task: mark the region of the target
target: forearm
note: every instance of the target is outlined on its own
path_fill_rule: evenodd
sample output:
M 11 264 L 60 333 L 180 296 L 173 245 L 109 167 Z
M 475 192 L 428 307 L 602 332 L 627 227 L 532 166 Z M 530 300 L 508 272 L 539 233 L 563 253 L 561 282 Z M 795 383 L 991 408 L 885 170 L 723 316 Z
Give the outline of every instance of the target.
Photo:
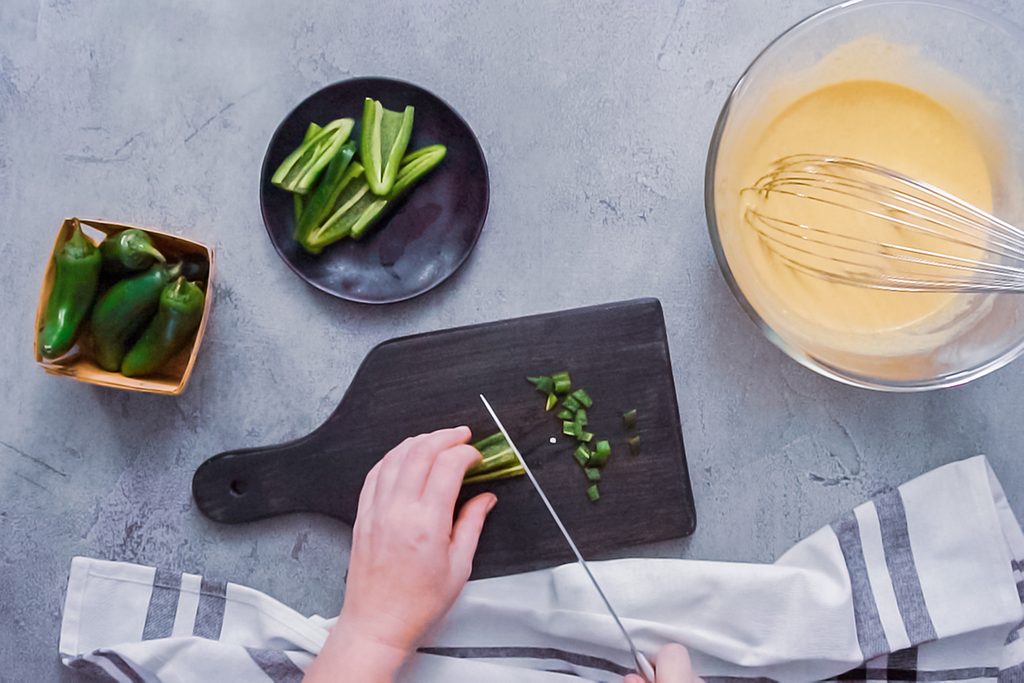
M 396 648 L 364 638 L 349 631 L 340 619 L 331 631 L 321 651 L 314 662 L 307 671 L 304 679 L 304 683 L 336 683 L 340 681 L 356 680 L 367 683 L 391 683 L 409 654 Z

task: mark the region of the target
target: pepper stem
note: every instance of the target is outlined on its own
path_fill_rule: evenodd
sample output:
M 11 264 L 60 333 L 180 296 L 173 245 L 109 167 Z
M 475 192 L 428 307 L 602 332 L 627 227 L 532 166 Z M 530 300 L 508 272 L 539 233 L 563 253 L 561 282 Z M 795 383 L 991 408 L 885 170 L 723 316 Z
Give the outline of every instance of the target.
M 143 246 L 140 250 L 142 252 L 148 254 L 152 256 L 160 263 L 166 263 L 166 258 L 156 247 L 151 244 L 148 244 Z
M 71 236 L 64 243 L 63 248 L 69 255 L 75 258 L 81 258 L 85 256 L 89 253 L 90 249 L 95 247 L 82 231 L 80 223 L 77 218 L 73 218 L 72 223 L 74 230 Z

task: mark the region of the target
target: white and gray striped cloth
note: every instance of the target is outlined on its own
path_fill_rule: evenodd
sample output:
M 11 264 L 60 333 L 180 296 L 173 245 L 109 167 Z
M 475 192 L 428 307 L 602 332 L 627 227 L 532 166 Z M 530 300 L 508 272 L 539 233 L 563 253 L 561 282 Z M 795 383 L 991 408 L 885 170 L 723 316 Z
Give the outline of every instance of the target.
M 802 541 L 769 566 L 650 558 L 597 562 L 592 566 L 640 648 L 651 658 L 665 641 L 682 642 L 692 649 L 696 669 L 709 681 L 1024 681 L 1024 536 L 985 457 L 977 457 L 939 468 L 896 489 L 886 491 Z M 72 563 L 60 641 L 60 653 L 66 665 L 109 681 L 242 682 L 297 682 L 323 643 L 332 621 L 316 616 L 307 618 L 254 589 L 175 571 L 75 557 Z M 450 614 L 402 673 L 401 681 L 494 682 L 619 681 L 632 661 L 618 631 L 578 566 L 568 565 L 549 570 L 471 582 Z

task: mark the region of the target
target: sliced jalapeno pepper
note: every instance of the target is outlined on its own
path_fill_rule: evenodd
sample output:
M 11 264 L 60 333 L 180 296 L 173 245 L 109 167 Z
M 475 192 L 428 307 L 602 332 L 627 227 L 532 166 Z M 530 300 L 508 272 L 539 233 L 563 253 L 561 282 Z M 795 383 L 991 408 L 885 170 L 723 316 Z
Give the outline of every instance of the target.
M 297 193 L 293 193 L 294 220 L 297 224 L 305 207 L 305 199 L 304 195 Z M 303 140 L 303 144 L 307 142 L 323 129 L 316 123 L 311 122 L 308 126 Z
M 285 190 L 302 194 L 307 194 L 320 173 L 327 165 L 349 136 L 354 125 L 354 119 L 347 118 L 331 121 L 312 137 L 305 141 L 284 160 L 270 179 L 273 184 Z
M 295 237 L 299 240 L 323 222 L 331 212 L 338 198 L 346 186 L 350 183 L 354 176 L 346 173 L 356 151 L 356 145 L 354 141 L 349 141 L 342 146 L 329 164 L 324 178 L 310 196 L 295 227 Z
M 414 107 L 407 105 L 402 113 L 385 109 L 381 103 L 371 98 L 366 98 L 364 102 L 360 148 L 360 159 L 366 171 L 366 177 L 370 188 L 375 195 L 384 196 L 391 191 L 398 175 L 412 131 L 414 115 Z
M 350 164 L 344 180 L 345 186 L 338 196 L 333 210 L 323 223 L 301 237 L 300 243 L 309 253 L 318 254 L 325 247 L 346 237 L 360 238 L 421 178 L 443 160 L 447 149 L 442 145 L 432 145 L 407 155 L 390 194 L 382 197 L 373 194 L 366 179 L 364 166 L 354 161 Z

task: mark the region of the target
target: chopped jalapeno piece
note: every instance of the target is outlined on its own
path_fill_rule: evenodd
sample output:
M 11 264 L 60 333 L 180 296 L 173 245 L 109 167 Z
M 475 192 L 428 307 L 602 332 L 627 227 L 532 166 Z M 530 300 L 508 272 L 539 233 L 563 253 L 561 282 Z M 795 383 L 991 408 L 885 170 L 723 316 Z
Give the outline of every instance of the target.
M 581 467 L 587 467 L 591 456 L 590 450 L 585 445 L 580 445 L 575 450 L 573 454 L 574 457 Z
M 536 377 L 527 377 L 527 379 L 540 393 L 547 394 L 553 393 L 554 389 L 554 382 L 551 377 L 543 376 Z
M 562 395 L 568 394 L 572 388 L 571 379 L 567 370 L 553 374 L 550 378 L 554 381 L 555 393 Z
M 553 393 L 549 393 L 547 397 L 545 409 L 546 411 L 550 411 L 556 405 L 558 401 L 557 396 Z
M 592 399 L 585 390 L 581 388 L 577 390 L 572 393 L 572 397 L 576 399 L 581 405 L 588 408 L 592 407 L 593 403 Z
M 557 413 L 557 417 L 561 420 L 566 421 L 573 421 L 575 417 L 574 413 L 566 409 L 562 409 Z
M 595 502 L 599 500 L 600 496 L 598 485 L 595 483 L 588 487 L 586 491 L 587 497 L 591 502 Z
M 580 431 L 576 436 L 578 441 L 588 443 L 592 440 L 594 435 L 592 433 L 585 431 Z
M 640 453 L 640 435 L 635 435 L 630 437 L 628 441 L 631 454 L 635 456 Z
M 570 396 L 563 401 L 562 405 L 566 408 L 574 413 L 581 407 L 579 403 L 574 398 Z
M 610 443 L 606 440 L 602 440 L 597 442 L 592 456 L 589 463 L 593 466 L 598 467 L 605 465 L 611 454 L 611 450 Z
M 569 421 L 563 421 L 563 434 L 571 436 L 578 437 L 579 433 L 579 429 L 575 422 Z
M 601 473 L 599 469 L 595 467 L 585 467 L 584 471 L 589 482 L 598 482 L 601 478 Z
M 627 430 L 632 430 L 636 428 L 637 422 L 637 413 L 636 409 L 632 409 L 623 414 L 623 424 Z

